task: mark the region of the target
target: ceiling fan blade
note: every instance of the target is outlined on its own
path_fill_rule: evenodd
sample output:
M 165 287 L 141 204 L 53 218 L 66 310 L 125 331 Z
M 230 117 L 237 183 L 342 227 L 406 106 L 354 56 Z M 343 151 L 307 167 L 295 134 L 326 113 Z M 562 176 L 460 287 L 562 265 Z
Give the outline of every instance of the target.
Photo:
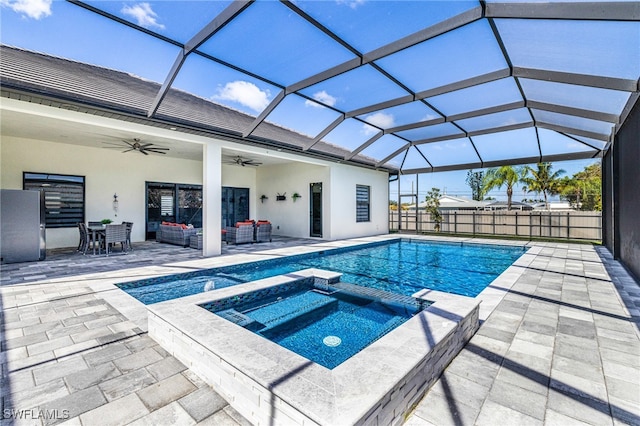
M 151 146 L 152 145 L 154 144 L 152 143 L 147 143 L 139 146 L 142 148 L 146 148 Z
M 129 149 L 128 149 L 124 151 L 122 151 L 122 153 L 126 153 L 127 152 L 132 151 L 135 149 L 131 148 Z
M 135 144 L 127 141 L 125 140 L 121 141 L 125 143 L 128 145 L 133 149 L 135 149 Z
M 141 149 L 138 151 L 145 155 L 150 155 L 144 150 Z

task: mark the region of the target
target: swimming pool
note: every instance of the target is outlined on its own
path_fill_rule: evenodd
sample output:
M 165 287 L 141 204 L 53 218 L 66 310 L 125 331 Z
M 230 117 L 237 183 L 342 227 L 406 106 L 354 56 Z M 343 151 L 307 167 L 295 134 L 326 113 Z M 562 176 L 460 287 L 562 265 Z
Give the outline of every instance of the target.
M 527 247 L 468 243 L 449 243 L 399 239 L 391 241 L 368 244 L 276 259 L 242 264 L 119 284 L 120 288 L 145 304 L 150 304 L 226 287 L 309 268 L 329 270 L 343 273 L 342 281 L 409 296 L 425 288 L 472 297 L 478 294 L 525 252 Z

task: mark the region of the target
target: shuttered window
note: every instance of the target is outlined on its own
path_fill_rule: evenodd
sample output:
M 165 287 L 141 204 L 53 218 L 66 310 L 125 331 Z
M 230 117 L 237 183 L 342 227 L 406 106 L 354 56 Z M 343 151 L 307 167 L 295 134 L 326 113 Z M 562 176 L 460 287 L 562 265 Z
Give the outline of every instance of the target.
M 77 227 L 77 222 L 84 222 L 85 214 L 85 177 L 79 176 L 24 172 L 23 175 L 23 189 L 42 191 L 45 193 L 45 223 L 47 228 L 56 228 Z
M 363 185 L 356 185 L 356 222 L 370 222 L 370 187 Z

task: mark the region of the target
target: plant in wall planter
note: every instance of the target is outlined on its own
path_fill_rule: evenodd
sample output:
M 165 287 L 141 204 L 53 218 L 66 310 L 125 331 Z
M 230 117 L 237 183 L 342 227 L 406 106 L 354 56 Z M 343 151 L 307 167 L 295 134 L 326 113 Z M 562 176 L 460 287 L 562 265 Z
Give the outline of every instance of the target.
M 294 202 L 299 198 L 301 198 L 301 195 L 296 192 L 292 195 L 292 197 Z
M 265 203 L 263 202 L 269 198 L 267 196 L 263 194 L 260 198 L 262 203 Z
M 285 201 L 286 199 L 286 191 L 284 194 L 280 194 L 278 193 L 276 197 L 276 201 Z

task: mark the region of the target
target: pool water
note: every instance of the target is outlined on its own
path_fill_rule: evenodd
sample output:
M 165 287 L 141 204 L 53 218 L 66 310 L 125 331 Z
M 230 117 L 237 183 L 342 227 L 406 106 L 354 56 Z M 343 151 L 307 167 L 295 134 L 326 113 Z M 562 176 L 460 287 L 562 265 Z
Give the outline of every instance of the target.
M 441 243 L 410 240 L 395 240 L 390 242 L 377 243 L 308 254 L 255 262 L 120 284 L 119 287 L 145 304 L 150 304 L 269 277 L 285 274 L 308 268 L 316 268 L 343 273 L 342 281 L 409 296 L 424 288 L 473 297 L 478 294 L 524 253 L 527 247 L 457 243 Z
M 414 306 L 387 303 L 362 296 L 335 291 L 328 292 L 315 289 L 304 289 L 270 301 L 266 298 L 256 300 L 251 306 L 241 302 L 236 306 L 216 311 L 210 307 L 204 307 L 220 316 L 252 331 L 314 362 L 331 369 L 337 366 L 407 320 L 420 310 Z

